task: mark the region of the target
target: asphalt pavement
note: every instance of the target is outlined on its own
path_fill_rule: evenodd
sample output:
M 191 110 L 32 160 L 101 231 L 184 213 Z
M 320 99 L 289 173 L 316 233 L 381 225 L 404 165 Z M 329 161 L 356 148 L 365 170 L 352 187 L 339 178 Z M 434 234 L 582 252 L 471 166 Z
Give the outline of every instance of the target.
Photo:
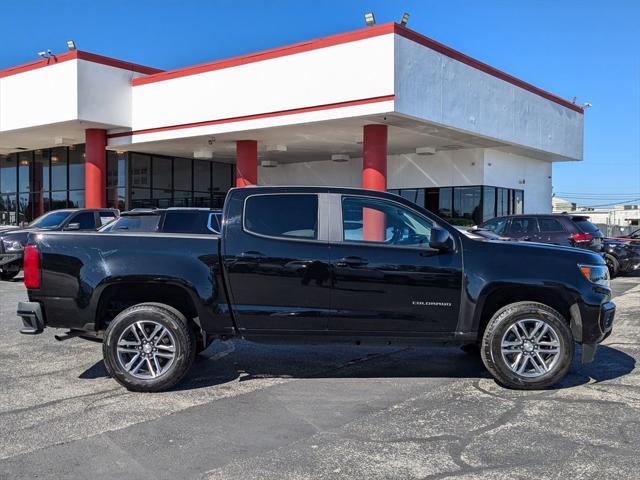
M 453 348 L 394 348 L 257 345 L 242 341 L 217 342 L 200 356 L 188 378 L 173 391 L 155 394 L 130 393 L 106 376 L 99 344 L 75 339 L 57 343 L 52 330 L 35 337 L 19 335 L 16 303 L 27 296 L 21 280 L 0 283 L 0 478 L 108 479 L 301 479 L 580 478 L 640 478 L 640 376 L 636 363 L 640 358 L 640 276 L 617 278 L 613 283 L 618 309 L 614 333 L 600 348 L 594 363 L 583 366 L 577 360 L 562 384 L 548 391 L 524 392 L 502 389 L 487 375 L 478 357 Z

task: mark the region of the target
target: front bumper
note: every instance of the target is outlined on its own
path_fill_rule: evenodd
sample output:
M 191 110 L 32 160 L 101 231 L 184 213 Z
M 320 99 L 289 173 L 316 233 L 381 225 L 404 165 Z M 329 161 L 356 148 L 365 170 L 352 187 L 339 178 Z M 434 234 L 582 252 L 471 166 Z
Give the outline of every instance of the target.
M 616 308 L 615 303 L 608 301 L 596 307 L 580 306 L 576 304 L 571 307 L 571 330 L 577 342 L 582 344 L 582 362 L 587 363 L 592 362 L 597 349 L 597 345 L 607 338 L 612 332 Z
M 6 253 L 0 254 L 0 268 L 17 262 L 21 264 L 23 256 L 22 251 L 17 253 Z
M 19 302 L 17 312 L 18 316 L 22 319 L 23 327 L 19 333 L 33 335 L 42 333 L 45 326 L 45 321 L 40 302 Z

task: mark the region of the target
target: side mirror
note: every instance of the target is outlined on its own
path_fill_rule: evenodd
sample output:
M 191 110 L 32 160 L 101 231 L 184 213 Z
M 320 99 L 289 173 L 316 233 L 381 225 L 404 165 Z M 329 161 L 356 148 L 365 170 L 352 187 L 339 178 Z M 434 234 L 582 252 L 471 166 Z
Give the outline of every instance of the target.
M 448 231 L 438 228 L 434 227 L 431 231 L 429 243 L 430 248 L 442 251 L 449 250 L 451 247 L 451 237 Z
M 80 223 L 69 223 L 65 228 L 66 231 L 80 230 Z

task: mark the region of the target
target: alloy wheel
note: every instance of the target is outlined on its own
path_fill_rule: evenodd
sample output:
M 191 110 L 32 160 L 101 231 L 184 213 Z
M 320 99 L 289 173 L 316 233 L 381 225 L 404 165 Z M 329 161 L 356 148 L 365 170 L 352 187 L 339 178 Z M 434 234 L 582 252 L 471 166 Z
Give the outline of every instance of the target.
M 121 368 L 129 374 L 139 379 L 155 379 L 167 372 L 174 363 L 176 351 L 176 341 L 171 331 L 158 322 L 150 321 L 138 321 L 128 326 L 119 337 L 117 344 L 117 357 Z
M 540 319 L 525 319 L 519 320 L 509 327 L 502 337 L 501 346 L 502 357 L 505 363 L 512 372 L 522 377 L 531 378 L 539 377 L 553 370 L 560 358 L 561 346 L 558 334 L 552 326 Z

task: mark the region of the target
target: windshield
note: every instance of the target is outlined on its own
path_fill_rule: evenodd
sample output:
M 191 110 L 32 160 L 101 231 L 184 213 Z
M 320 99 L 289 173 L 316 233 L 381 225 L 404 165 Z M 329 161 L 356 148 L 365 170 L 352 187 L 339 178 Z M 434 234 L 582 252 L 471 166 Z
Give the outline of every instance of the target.
M 36 228 L 53 229 L 59 227 L 69 216 L 73 212 L 63 211 L 54 211 L 46 214 L 36 219 L 30 224 L 29 223 L 29 228 Z
M 124 215 L 100 229 L 100 232 L 157 232 L 160 220 L 160 215 Z

